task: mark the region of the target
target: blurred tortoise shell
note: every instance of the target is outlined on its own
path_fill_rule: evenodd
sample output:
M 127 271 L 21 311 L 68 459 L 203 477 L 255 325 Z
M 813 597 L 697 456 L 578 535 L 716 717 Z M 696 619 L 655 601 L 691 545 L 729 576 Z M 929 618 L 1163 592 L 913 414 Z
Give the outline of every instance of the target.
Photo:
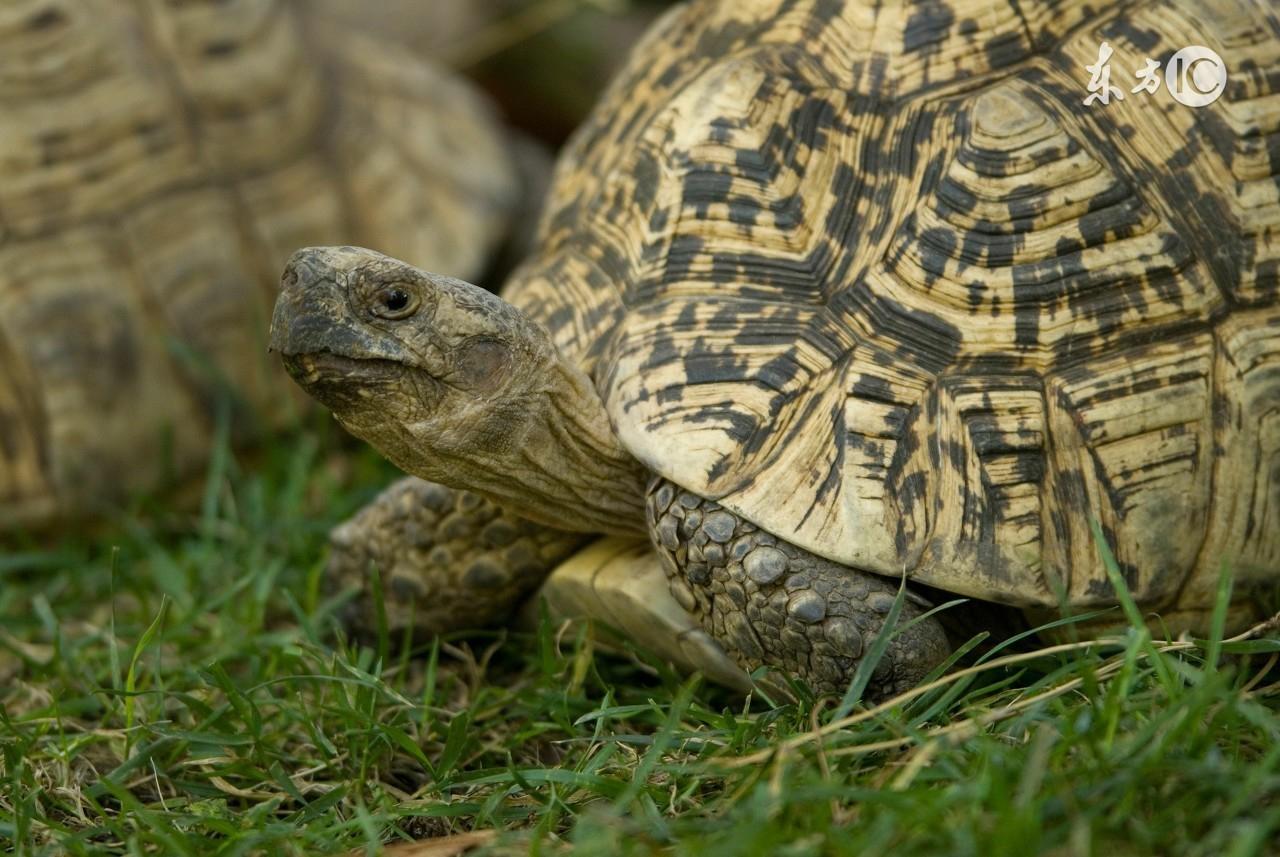
M 535 254 L 510 282 L 503 296 L 543 322 L 561 349 L 592 374 L 624 446 L 653 471 L 808 550 L 848 565 L 1027 608 L 1115 603 L 1092 522 L 1096 522 L 1134 596 L 1176 623 L 1203 624 L 1224 561 L 1241 585 L 1274 577 L 1280 562 L 1280 22 L 1265 0 L 1183 0 L 1098 4 L 1066 0 L 900 2 L 705 1 L 676 7 L 652 30 L 560 162 Z M 1224 59 L 1230 78 L 1219 100 L 1197 109 L 1175 101 L 1163 74 L 1174 53 L 1187 45 L 1208 45 Z M 1103 43 L 1111 48 L 1111 102 L 1085 104 Z M 1130 91 L 1149 57 L 1162 63 L 1156 93 Z
M 161 479 L 199 467 L 212 443 L 214 400 L 230 390 L 248 407 L 237 411 L 236 430 L 247 434 L 249 413 L 277 423 L 291 403 L 283 378 L 265 362 L 267 320 L 283 262 L 300 245 L 360 241 L 437 269 L 475 276 L 503 232 L 517 193 L 516 174 L 487 105 L 464 84 L 388 44 L 327 26 L 303 4 L 266 0 L 143 0 L 12 0 L 0 6 L 0 526 L 40 524 L 58 516 L 95 511 Z

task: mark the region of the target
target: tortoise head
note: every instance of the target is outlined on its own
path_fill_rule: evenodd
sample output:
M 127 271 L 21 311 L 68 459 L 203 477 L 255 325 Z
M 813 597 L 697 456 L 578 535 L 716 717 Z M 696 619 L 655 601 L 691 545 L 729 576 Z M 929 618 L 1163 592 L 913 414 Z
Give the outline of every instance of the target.
M 298 250 L 286 265 L 271 327 L 271 348 L 279 352 L 291 377 L 332 411 L 345 426 L 396 458 L 392 451 L 405 441 L 449 447 L 472 441 L 496 443 L 513 428 L 506 412 L 530 395 L 537 384 L 528 367 L 546 360 L 551 344 L 520 312 L 483 289 L 461 281 L 423 271 L 373 251 L 349 247 L 323 247 Z M 455 424 L 467 427 L 465 433 L 449 431 Z
M 270 343 L 295 381 L 330 410 L 345 428 L 374 446 L 405 471 L 455 487 L 474 490 L 528 517 L 563 527 L 570 508 L 586 530 L 633 531 L 642 525 L 638 468 L 617 442 L 594 388 L 580 369 L 560 357 L 547 331 L 520 310 L 478 286 L 422 270 L 370 250 L 348 247 L 328 247 L 297 250 L 286 266 L 272 321 Z M 596 512 L 584 517 L 584 496 Z

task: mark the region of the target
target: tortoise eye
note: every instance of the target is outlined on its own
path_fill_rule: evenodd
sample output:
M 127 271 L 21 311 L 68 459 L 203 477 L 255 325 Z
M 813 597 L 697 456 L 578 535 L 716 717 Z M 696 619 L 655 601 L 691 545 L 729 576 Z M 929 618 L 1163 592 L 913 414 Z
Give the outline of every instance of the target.
M 416 311 L 418 303 L 414 295 L 405 289 L 397 287 L 391 287 L 380 292 L 375 299 L 372 309 L 375 314 L 388 319 L 400 319 L 410 316 Z

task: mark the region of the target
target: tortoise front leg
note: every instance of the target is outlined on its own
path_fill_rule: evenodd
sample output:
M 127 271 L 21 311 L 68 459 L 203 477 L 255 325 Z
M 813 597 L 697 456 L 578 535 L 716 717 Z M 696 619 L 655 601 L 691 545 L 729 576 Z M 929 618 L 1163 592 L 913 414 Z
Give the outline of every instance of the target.
M 842 693 L 850 683 L 860 661 L 880 633 L 895 599 L 898 585 L 893 580 L 834 563 L 764 532 L 733 512 L 660 478 L 650 485 L 646 510 L 652 538 L 664 561 L 672 594 L 748 673 L 765 664 L 801 678 L 819 692 Z M 870 696 L 885 696 L 914 686 L 950 652 L 941 624 L 932 616 L 895 635 L 873 675 Z M 910 600 L 900 612 L 899 626 L 909 623 L 923 612 Z
M 370 583 L 372 573 L 380 575 L 389 630 L 399 632 L 411 627 L 424 636 L 453 631 L 491 627 L 508 619 L 522 600 L 543 581 L 551 570 L 591 537 L 565 532 L 518 518 L 479 495 L 408 476 L 392 484 L 361 511 L 333 531 L 326 577 L 330 589 L 356 588 L 359 593 L 342 618 L 356 636 L 370 637 L 377 625 Z

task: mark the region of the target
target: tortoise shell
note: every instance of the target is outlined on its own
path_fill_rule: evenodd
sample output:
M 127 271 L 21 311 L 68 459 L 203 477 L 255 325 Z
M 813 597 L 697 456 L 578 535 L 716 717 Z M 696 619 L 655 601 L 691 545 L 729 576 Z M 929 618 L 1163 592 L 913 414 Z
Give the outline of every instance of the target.
M 361 241 L 436 269 L 475 274 L 502 231 L 517 192 L 514 170 L 486 104 L 464 85 L 387 44 L 326 28 L 304 5 L 268 0 L 121 3 L 114 0 L 15 0 L 0 7 L 0 319 L 0 525 L 40 522 L 58 514 L 85 510 L 199 464 L 211 444 L 211 402 L 228 386 L 270 420 L 290 403 L 283 381 L 266 362 L 265 332 L 280 270 L 291 251 L 308 244 Z
M 541 226 L 540 250 L 511 280 L 504 296 L 539 319 L 593 377 L 622 441 L 650 469 L 807 549 L 847 565 L 1023 607 L 1113 602 L 1093 527 L 1097 521 L 1131 590 L 1143 603 L 1200 609 L 1210 602 L 1224 560 L 1242 582 L 1275 576 L 1280 556 L 1280 18 L 1264 0 L 1182 0 L 1097 4 L 1067 0 L 893 2 L 798 0 L 704 0 L 674 9 L 654 28 L 561 161 Z M 1230 73 L 1224 93 L 1208 107 L 1189 107 L 1163 83 L 1155 93 L 1131 90 L 1148 57 L 1164 66 L 1187 44 L 1216 50 Z M 1123 97 L 1085 104 L 1103 43 L 1111 49 L 1110 81 Z

